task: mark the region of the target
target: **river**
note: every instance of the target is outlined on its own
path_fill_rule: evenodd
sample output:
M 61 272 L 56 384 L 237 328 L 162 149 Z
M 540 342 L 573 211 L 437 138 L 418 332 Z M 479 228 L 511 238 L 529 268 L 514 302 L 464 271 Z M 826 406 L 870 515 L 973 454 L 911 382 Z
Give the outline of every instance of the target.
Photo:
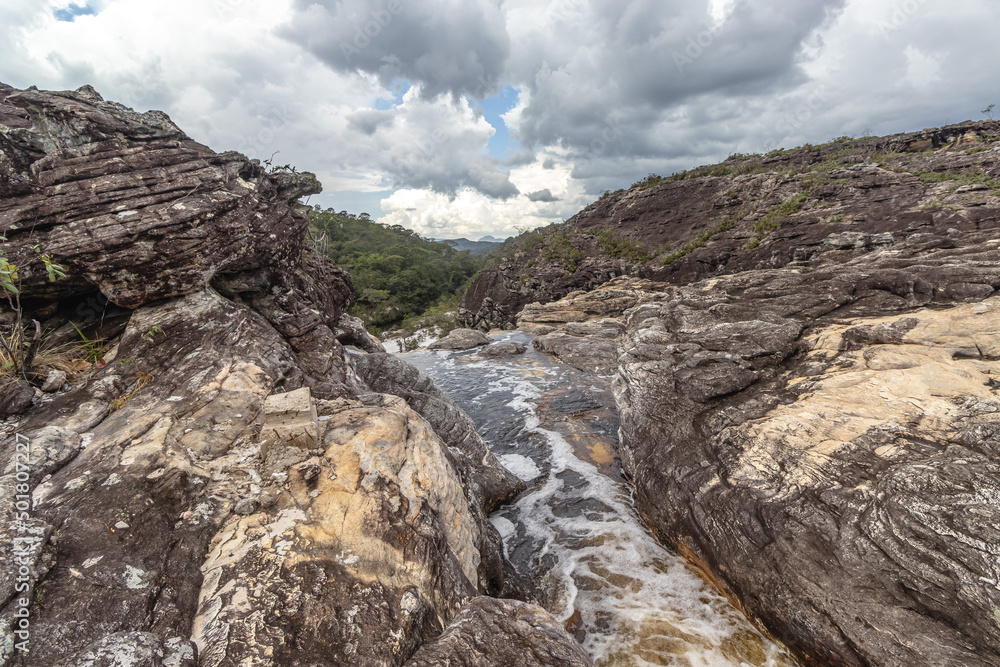
M 400 356 L 432 377 L 474 421 L 500 462 L 528 483 L 529 489 L 513 504 L 490 517 L 502 536 L 508 557 L 522 575 L 540 584 L 543 605 L 581 641 L 599 667 L 666 665 L 681 667 L 765 666 L 791 667 L 795 664 L 778 645 L 762 636 L 724 597 L 693 568 L 655 540 L 636 513 L 631 486 L 622 475 L 616 452 L 618 422 L 609 379 L 584 374 L 533 350 L 529 334 L 512 332 L 492 337 L 499 342 L 520 342 L 529 345 L 527 354 L 500 360 L 483 360 L 474 352 L 416 351 Z

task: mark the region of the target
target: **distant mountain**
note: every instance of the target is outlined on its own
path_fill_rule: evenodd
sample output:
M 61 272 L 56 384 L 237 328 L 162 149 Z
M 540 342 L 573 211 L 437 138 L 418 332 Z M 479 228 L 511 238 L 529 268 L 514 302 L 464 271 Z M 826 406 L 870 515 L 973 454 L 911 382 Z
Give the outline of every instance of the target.
M 449 244 L 457 250 L 462 251 L 469 251 L 471 255 L 479 256 L 486 255 L 500 245 L 501 242 L 491 237 L 487 236 L 479 241 L 472 241 L 464 238 L 444 240 L 442 242 Z
M 491 236 L 484 236 L 479 239 L 479 243 L 502 243 L 504 239 L 499 239 L 495 237 Z

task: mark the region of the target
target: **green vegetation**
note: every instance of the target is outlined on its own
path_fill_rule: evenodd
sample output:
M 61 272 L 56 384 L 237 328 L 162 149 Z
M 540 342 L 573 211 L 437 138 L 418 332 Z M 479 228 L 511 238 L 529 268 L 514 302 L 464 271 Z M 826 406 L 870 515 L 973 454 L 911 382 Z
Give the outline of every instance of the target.
M 928 172 L 914 172 L 924 183 L 934 183 L 953 182 L 957 187 L 968 185 L 983 185 L 993 190 L 995 194 L 1000 195 L 1000 181 L 992 178 L 984 171 L 940 172 Z
M 319 250 L 325 252 L 339 266 L 347 270 L 351 275 L 358 297 L 349 313 L 364 320 L 369 329 L 379 335 L 383 330 L 398 327 L 433 308 L 455 301 L 466 284 L 482 266 L 484 259 L 455 249 L 448 244 L 424 239 L 414 232 L 397 225 L 385 226 L 372 222 L 366 213 L 356 216 L 317 208 L 310 212 L 311 230 Z
M 597 241 L 600 248 L 611 258 L 627 260 L 635 264 L 642 264 L 652 259 L 653 255 L 645 251 L 643 247 L 633 239 L 622 236 L 613 230 L 605 229 L 597 233 Z
M 38 354 L 42 346 L 42 333 L 40 323 L 36 320 L 31 321 L 34 331 L 33 338 L 28 338 L 20 296 L 21 278 L 18 267 L 7 259 L 5 249 L 0 244 L 0 289 L 14 315 L 14 320 L 9 330 L 0 335 L 0 374 L 22 375 L 26 380 L 38 360 Z M 53 262 L 48 254 L 44 254 L 38 245 L 32 248 L 42 263 L 50 283 L 66 277 L 65 267 Z M 7 243 L 7 238 L 0 235 L 0 243 Z
M 666 266 L 679 259 L 689 254 L 698 248 L 705 247 L 710 239 L 720 233 L 734 229 L 739 221 L 745 216 L 745 213 L 741 212 L 713 226 L 701 234 L 692 241 L 668 255 L 661 260 L 661 266 Z M 669 244 L 666 244 L 660 248 L 667 248 Z
M 560 264 L 568 271 L 572 272 L 576 270 L 580 261 L 585 257 L 585 252 L 573 243 L 569 234 L 561 232 L 547 234 L 541 251 L 543 256 L 547 261 Z
M 752 249 L 758 246 L 763 238 L 780 228 L 783 221 L 790 216 L 800 211 L 803 205 L 810 197 L 809 193 L 804 192 L 793 196 L 781 204 L 777 205 L 761 218 L 751 224 L 750 229 L 755 235 L 746 248 Z

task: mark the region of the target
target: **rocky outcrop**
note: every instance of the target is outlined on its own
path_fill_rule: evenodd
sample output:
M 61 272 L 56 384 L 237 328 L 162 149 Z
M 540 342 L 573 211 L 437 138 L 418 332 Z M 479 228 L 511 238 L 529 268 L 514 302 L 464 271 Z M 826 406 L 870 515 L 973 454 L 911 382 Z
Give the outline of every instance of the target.
M 483 349 L 479 353 L 480 357 L 491 359 L 498 359 L 516 356 L 524 354 L 527 350 L 527 346 L 521 343 L 516 343 L 509 342 L 493 344 Z
M 511 327 L 527 304 L 556 301 L 578 291 L 590 291 L 619 276 L 630 276 L 681 285 L 719 275 L 729 275 L 748 270 L 786 267 L 836 249 L 856 255 L 892 244 L 920 227 L 937 226 L 963 235 L 996 217 L 996 202 L 989 195 L 998 188 L 1000 121 L 986 121 L 892 136 L 837 140 L 824 145 L 774 151 L 765 155 L 735 155 L 722 164 L 703 167 L 668 178 L 653 178 L 605 196 L 561 225 L 526 233 L 508 242 L 495 253 L 462 298 L 459 315 L 465 326 L 484 329 Z
M 616 393 L 622 415 L 622 462 L 635 481 L 639 508 L 664 540 L 701 567 L 753 618 L 760 619 L 808 665 L 995 664 L 1000 658 L 1000 626 L 994 617 L 1000 602 L 996 565 L 1000 560 L 997 448 L 998 300 L 975 298 L 1000 288 L 996 227 L 965 235 L 942 248 L 931 234 L 917 234 L 892 248 L 843 263 L 788 270 L 754 271 L 673 289 L 667 302 L 642 305 L 628 312 Z
M 389 374 L 358 376 L 367 352 L 382 350 L 345 311 L 354 295 L 348 275 L 306 246 L 307 220 L 295 200 L 319 187 L 310 174 L 268 173 L 240 154 L 217 154 L 189 139 L 162 113 L 137 114 L 85 88 L 75 92 L 19 91 L 0 86 L 0 227 L 8 239 L 3 254 L 22 267 L 21 304 L 26 322 L 35 318 L 55 343 L 79 346 L 78 325 L 88 338 L 90 362 L 78 358 L 49 394 L 31 390 L 23 417 L 0 424 L 0 557 L 0 664 L 39 665 L 402 665 L 423 644 L 441 634 L 467 602 L 483 594 L 516 594 L 497 535 L 484 514 L 524 487 L 498 464 L 465 415 L 414 370 L 398 363 Z M 67 273 L 51 282 L 35 245 Z M 12 631 L 30 623 L 30 652 L 19 651 Z

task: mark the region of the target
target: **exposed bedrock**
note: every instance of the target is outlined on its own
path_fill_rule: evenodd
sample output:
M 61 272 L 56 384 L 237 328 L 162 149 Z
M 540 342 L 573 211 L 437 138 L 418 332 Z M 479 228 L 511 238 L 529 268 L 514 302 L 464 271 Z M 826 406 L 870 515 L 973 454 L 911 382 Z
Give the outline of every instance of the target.
M 662 539 L 705 570 L 730 597 L 811 665 L 994 665 L 1000 662 L 1000 369 L 1000 297 L 980 298 L 1000 287 L 1000 243 L 993 229 L 966 236 L 952 248 L 923 252 L 905 247 L 875 252 L 841 265 L 805 270 L 752 271 L 665 290 L 667 298 L 628 310 L 615 392 L 621 409 L 622 459 L 636 485 L 638 506 Z
M 61 344 L 79 344 L 78 323 L 99 346 L 90 362 L 75 359 L 73 375 L 41 397 L 31 388 L 23 416 L 0 423 L 0 665 L 142 665 L 151 667 L 328 665 L 401 666 L 425 643 L 438 637 L 469 602 L 485 595 L 521 595 L 486 512 L 515 496 L 524 486 L 497 463 L 465 414 L 414 369 L 376 353 L 381 348 L 346 311 L 354 295 L 348 275 L 317 254 L 307 241 L 307 220 L 296 200 L 320 187 L 311 174 L 268 173 L 239 153 L 218 154 L 190 140 L 160 112 L 141 114 L 102 99 L 90 88 L 55 94 L 0 86 L 0 219 L 5 257 L 21 266 L 22 311 Z M 501 627 L 495 636 L 517 647 L 580 650 L 541 621 Z M 30 653 L 16 652 L 12 632 L 22 608 L 30 609 Z M 34 498 L 26 519 L 15 520 L 17 493 Z M 41 254 L 65 268 L 66 276 L 50 282 Z M 18 443 L 27 441 L 31 455 L 18 457 Z M 5 310 L 0 326 L 12 327 L 13 313 Z

